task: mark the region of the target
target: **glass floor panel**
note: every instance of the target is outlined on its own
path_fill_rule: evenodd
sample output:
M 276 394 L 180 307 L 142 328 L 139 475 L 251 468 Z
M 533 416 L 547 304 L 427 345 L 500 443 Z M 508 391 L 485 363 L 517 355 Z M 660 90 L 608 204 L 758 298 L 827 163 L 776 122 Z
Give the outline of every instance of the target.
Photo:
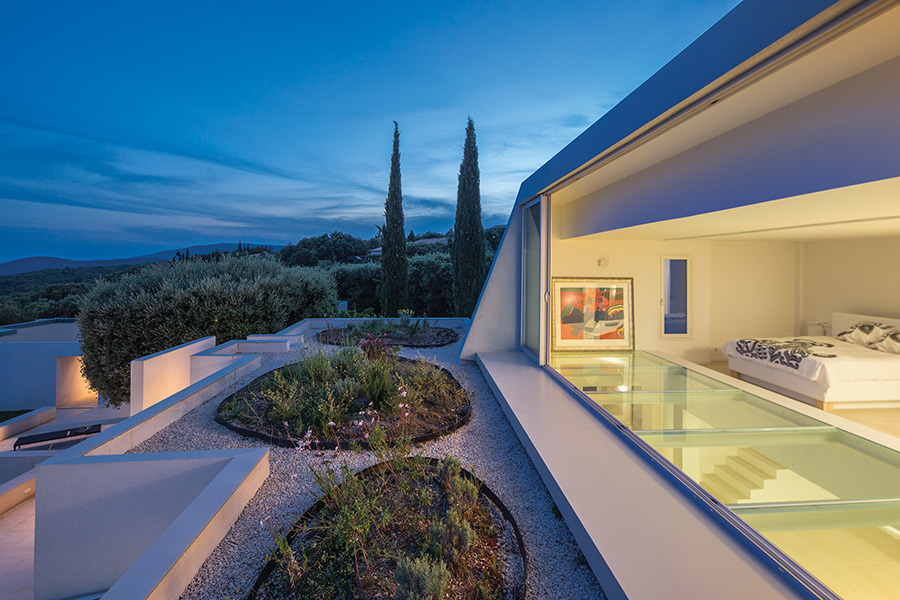
M 897 558 L 900 553 L 900 502 L 886 502 L 843 505 L 828 505 L 761 509 L 735 508 L 734 512 L 803 567 L 844 598 L 896 598 L 900 593 L 900 562 Z
M 838 429 L 826 423 L 645 352 L 614 354 L 556 354 L 549 364 L 599 406 L 637 434 L 655 450 L 833 590 L 846 599 L 900 597 L 900 499 L 900 453 Z
M 590 398 L 634 431 L 679 431 L 705 429 L 800 427 L 814 427 L 822 425 L 817 420 L 742 392 L 731 390 L 722 390 L 715 393 L 673 391 L 669 392 L 587 394 Z

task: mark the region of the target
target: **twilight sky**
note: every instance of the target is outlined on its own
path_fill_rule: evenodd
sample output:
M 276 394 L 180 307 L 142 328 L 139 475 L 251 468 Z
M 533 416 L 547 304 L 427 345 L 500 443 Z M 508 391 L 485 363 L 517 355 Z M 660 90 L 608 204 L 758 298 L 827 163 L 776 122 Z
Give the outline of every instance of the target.
M 444 231 L 451 227 L 467 115 L 475 120 L 480 157 L 484 225 L 505 224 L 520 182 L 731 9 L 738 0 L 434 1 L 363 3 L 260 2 L 11 0 L 0 3 L 0 182 L 0 262 L 35 255 L 83 259 L 125 257 L 196 244 L 237 241 L 278 244 L 337 230 L 371 238 L 382 221 L 394 119 L 400 124 L 403 203 L 407 229 Z

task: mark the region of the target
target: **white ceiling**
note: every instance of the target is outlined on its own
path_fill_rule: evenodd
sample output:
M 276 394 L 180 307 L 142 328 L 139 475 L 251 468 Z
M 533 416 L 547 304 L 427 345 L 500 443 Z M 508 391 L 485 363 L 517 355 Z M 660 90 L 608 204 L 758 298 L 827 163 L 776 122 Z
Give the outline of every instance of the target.
M 687 239 L 808 241 L 828 239 L 900 236 L 900 178 L 886 180 L 824 191 L 695 216 L 659 222 L 596 234 L 588 237 L 606 239 L 635 239 L 676 240 Z

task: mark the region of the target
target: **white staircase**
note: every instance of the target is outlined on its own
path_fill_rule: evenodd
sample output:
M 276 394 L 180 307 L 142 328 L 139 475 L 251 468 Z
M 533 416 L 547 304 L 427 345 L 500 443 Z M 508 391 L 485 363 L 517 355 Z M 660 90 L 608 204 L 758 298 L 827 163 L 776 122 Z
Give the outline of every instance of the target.
M 802 501 L 835 499 L 835 496 L 823 488 L 751 448 L 741 447 L 733 454 L 726 457 L 724 462 L 716 465 L 712 473 L 704 474 L 700 480 L 700 485 L 723 504 L 729 505 L 734 504 Z

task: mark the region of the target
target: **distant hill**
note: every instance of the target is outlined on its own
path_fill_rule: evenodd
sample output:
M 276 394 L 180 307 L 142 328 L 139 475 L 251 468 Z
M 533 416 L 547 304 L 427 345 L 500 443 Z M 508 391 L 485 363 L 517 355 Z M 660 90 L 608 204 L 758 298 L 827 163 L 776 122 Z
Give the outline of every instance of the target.
M 0 263 L 0 276 L 18 274 L 47 269 L 55 269 L 125 265 L 132 265 L 161 262 L 167 261 L 175 256 L 177 252 L 184 251 L 184 247 L 151 254 L 128 258 L 100 260 L 75 260 L 53 257 L 31 257 Z M 235 243 L 219 243 L 221 244 L 189 246 L 188 249 L 191 255 L 197 255 L 204 254 L 218 250 L 223 251 L 235 251 L 239 245 Z M 281 245 L 261 244 L 249 244 L 249 246 L 265 245 L 276 251 L 280 249 Z

